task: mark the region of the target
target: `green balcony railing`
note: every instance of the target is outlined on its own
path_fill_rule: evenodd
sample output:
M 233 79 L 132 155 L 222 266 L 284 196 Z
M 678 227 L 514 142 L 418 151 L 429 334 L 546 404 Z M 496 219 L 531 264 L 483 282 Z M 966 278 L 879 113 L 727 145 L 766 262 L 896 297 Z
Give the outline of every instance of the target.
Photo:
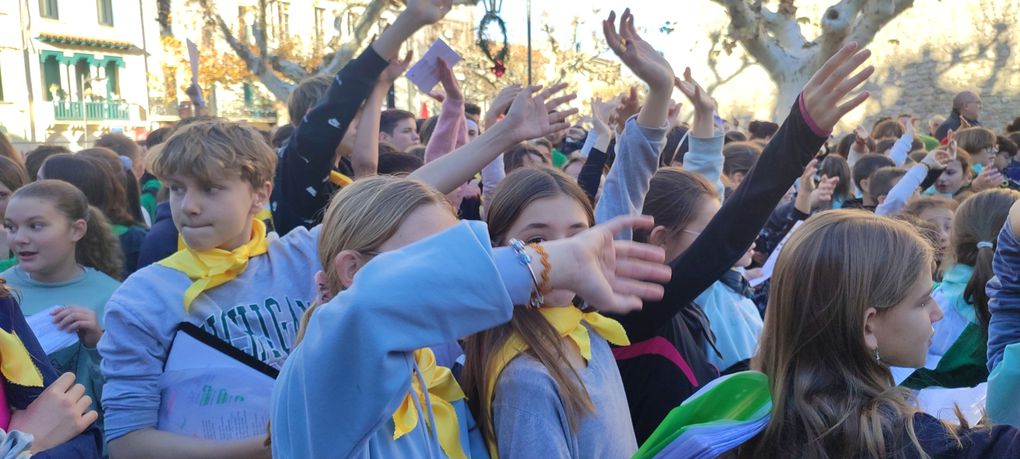
M 92 102 L 70 101 L 54 101 L 55 120 L 85 120 L 85 119 L 98 121 L 107 120 L 127 120 L 130 118 L 127 104 L 116 102 Z

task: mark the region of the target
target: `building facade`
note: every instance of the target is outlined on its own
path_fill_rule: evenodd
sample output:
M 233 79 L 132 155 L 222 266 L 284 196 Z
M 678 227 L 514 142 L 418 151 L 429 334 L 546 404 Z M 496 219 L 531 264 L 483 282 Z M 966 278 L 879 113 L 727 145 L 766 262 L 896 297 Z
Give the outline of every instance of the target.
M 4 132 L 23 150 L 40 143 L 62 144 L 74 148 L 90 146 L 99 133 L 121 132 L 134 137 L 143 136 L 148 127 L 148 49 L 158 37 L 153 29 L 152 10 L 143 0 L 17 0 L 0 2 L 0 131 Z

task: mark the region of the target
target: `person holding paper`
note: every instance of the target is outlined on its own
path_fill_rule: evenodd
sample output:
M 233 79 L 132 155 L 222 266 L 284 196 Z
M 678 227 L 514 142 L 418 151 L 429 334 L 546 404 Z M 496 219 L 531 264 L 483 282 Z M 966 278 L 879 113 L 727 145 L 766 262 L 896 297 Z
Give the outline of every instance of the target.
M 275 230 L 282 236 L 299 226 L 311 228 L 317 224 L 332 195 L 353 178 L 375 174 L 374 170 L 360 168 L 362 164 L 372 165 L 373 161 L 359 161 L 359 169 L 353 168 L 348 159 L 341 157 L 341 147 L 345 137 L 353 141 L 354 134 L 348 134 L 361 106 L 371 94 L 384 70 L 397 59 L 401 45 L 418 30 L 441 19 L 451 7 L 451 0 L 412 0 L 394 23 L 380 34 L 379 38 L 329 80 L 321 77 L 310 78 L 297 85 L 288 103 L 288 112 L 296 129 L 279 153 L 279 160 L 274 178 L 275 185 L 270 202 Z
M 12 247 L 18 259 L 18 265 L 0 274 L 10 286 L 20 292 L 22 312 L 30 316 L 46 314 L 37 320 L 46 328 L 45 337 L 55 336 L 55 344 L 44 343 L 49 359 L 59 372 L 73 372 L 91 398 L 93 409 L 100 410 L 104 382 L 99 367 L 101 358 L 95 347 L 103 333 L 103 315 L 106 302 L 121 283 L 111 277 L 121 275 L 121 251 L 109 223 L 99 209 L 90 206 L 84 194 L 71 184 L 57 180 L 41 180 L 18 189 L 10 199 L 5 216 L 5 224 Z
M 82 384 L 75 384 L 75 376 L 71 373 L 60 374 L 56 371 L 29 327 L 16 299 L 7 285 L 0 283 L 0 358 L 3 362 L 0 393 L 0 428 L 7 433 L 1 441 L 0 448 L 9 448 L 18 435 L 31 434 L 27 447 L 20 446 L 35 458 L 99 458 L 102 447 L 102 434 L 97 425 L 98 414 L 91 406 L 93 401 Z M 0 454 L 11 454 L 11 450 L 0 450 Z

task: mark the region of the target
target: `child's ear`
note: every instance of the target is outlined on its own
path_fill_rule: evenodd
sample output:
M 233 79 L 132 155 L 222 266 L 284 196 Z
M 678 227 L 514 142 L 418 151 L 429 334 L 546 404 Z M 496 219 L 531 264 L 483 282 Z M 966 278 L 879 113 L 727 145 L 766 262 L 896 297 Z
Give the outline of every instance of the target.
M 82 219 L 72 221 L 71 226 L 71 237 L 74 242 L 79 242 L 85 235 L 87 233 L 88 227 L 86 220 Z
M 862 193 L 862 194 L 867 195 L 869 194 L 869 186 L 870 182 L 868 178 L 865 178 L 860 181 L 859 187 Z
M 336 272 L 343 289 L 349 288 L 353 283 L 353 278 L 361 266 L 359 253 L 353 250 L 344 250 L 337 255 L 333 260 L 335 272 Z
M 649 236 L 648 243 L 657 246 L 665 248 L 669 238 L 669 232 L 664 226 L 660 225 L 656 225 L 651 231 Z
M 268 181 L 257 187 L 253 187 L 254 200 L 251 211 L 252 215 L 255 215 L 262 211 L 269 199 L 273 188 L 272 182 Z
M 879 347 L 876 332 L 878 327 L 877 320 L 878 316 L 877 309 L 873 307 L 866 308 L 864 319 L 864 338 L 867 348 L 872 352 Z

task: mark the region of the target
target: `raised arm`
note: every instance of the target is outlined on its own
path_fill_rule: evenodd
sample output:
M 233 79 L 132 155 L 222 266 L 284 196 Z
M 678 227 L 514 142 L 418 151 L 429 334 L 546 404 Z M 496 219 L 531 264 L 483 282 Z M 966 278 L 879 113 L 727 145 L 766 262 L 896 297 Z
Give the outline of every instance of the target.
M 633 342 L 652 337 L 662 325 L 668 323 L 675 314 L 727 271 L 747 250 L 778 203 L 820 148 L 838 120 L 869 97 L 867 91 L 846 98 L 875 71 L 871 65 L 857 73 L 853 73 L 871 55 L 868 50 L 859 50 L 857 43 L 851 43 L 835 54 L 815 73 L 791 109 L 791 113 L 764 150 L 761 158 L 745 178 L 743 183 L 725 203 L 703 232 L 683 254 L 670 262 L 673 272 L 672 280 L 666 284 L 663 301 L 649 303 L 639 312 L 619 317 Z
M 627 8 L 621 17 L 618 33 L 615 22 L 615 12 L 611 12 L 607 20 L 603 21 L 603 31 L 608 45 L 629 69 L 649 86 L 649 93 L 643 106 L 635 119 L 625 120 L 625 126 L 616 144 L 617 158 L 605 181 L 602 197 L 596 205 L 595 214 L 597 223 L 623 215 L 639 215 L 652 176 L 657 168 L 667 129 L 666 121 L 670 106 L 674 75 L 672 68 L 662 55 L 658 52 L 638 34 L 634 25 L 634 17 Z M 632 234 L 624 231 L 619 237 L 630 240 Z
M 951 159 L 950 154 L 943 149 L 939 148 L 932 151 L 919 163 L 911 168 L 890 191 L 882 203 L 878 205 L 875 211 L 876 215 L 885 216 L 898 214 L 918 189 L 931 170 L 943 170 Z
M 391 59 L 389 64 L 379 77 L 375 86 L 366 101 L 356 135 L 353 151 L 350 156 L 351 164 L 354 171 L 355 179 L 368 176 L 376 175 L 378 171 L 380 118 L 383 103 L 394 81 L 406 71 L 412 56 L 412 52 L 408 51 L 404 59 Z
M 459 146 L 459 136 L 462 130 L 466 130 L 464 97 L 449 65 L 444 60 L 440 59 L 437 63 L 444 92 L 442 107 L 436 123 L 435 129 L 427 144 L 424 156 L 424 162 L 429 163 L 442 156 L 451 152 Z
M 329 194 L 322 191 L 322 185 L 332 170 L 336 160 L 336 150 L 362 104 L 371 92 L 380 75 L 392 59 L 396 58 L 401 44 L 419 29 L 440 19 L 449 11 L 452 0 L 409 0 L 406 7 L 391 26 L 384 30 L 378 39 L 360 55 L 340 70 L 319 102 L 301 118 L 287 144 L 280 153 L 274 193 L 274 219 L 282 235 L 298 224 L 310 226 L 316 222 L 323 208 L 328 205 Z
M 588 196 L 593 205 L 600 185 L 605 164 L 608 158 L 608 150 L 613 134 L 608 122 L 619 103 L 619 98 L 615 98 L 608 103 L 604 103 L 598 98 L 591 100 L 593 127 L 589 133 L 586 145 L 591 145 L 590 149 L 582 154 L 586 159 L 578 178 L 578 183 Z
M 714 118 L 718 103 L 692 78 L 689 66 L 684 73 L 684 79 L 676 78 L 675 85 L 692 103 L 695 109 L 694 118 L 689 137 L 690 147 L 684 158 L 684 169 L 700 174 L 715 185 L 720 197 L 724 195 L 725 188 L 721 179 L 724 159 L 722 151 L 724 144 L 724 135 L 720 132 L 716 133 Z
M 450 193 L 469 180 L 504 151 L 521 141 L 541 137 L 569 127 L 569 123 L 565 122 L 568 117 L 577 113 L 577 109 L 560 110 L 559 106 L 575 97 L 573 94 L 550 99 L 553 94 L 566 88 L 567 84 L 563 83 L 549 88 L 536 95 L 536 91 L 540 90 L 541 86 L 534 86 L 523 89 L 516 97 L 506 117 L 469 144 L 425 165 L 411 174 L 410 178 L 420 180 L 432 186 L 444 194 Z

